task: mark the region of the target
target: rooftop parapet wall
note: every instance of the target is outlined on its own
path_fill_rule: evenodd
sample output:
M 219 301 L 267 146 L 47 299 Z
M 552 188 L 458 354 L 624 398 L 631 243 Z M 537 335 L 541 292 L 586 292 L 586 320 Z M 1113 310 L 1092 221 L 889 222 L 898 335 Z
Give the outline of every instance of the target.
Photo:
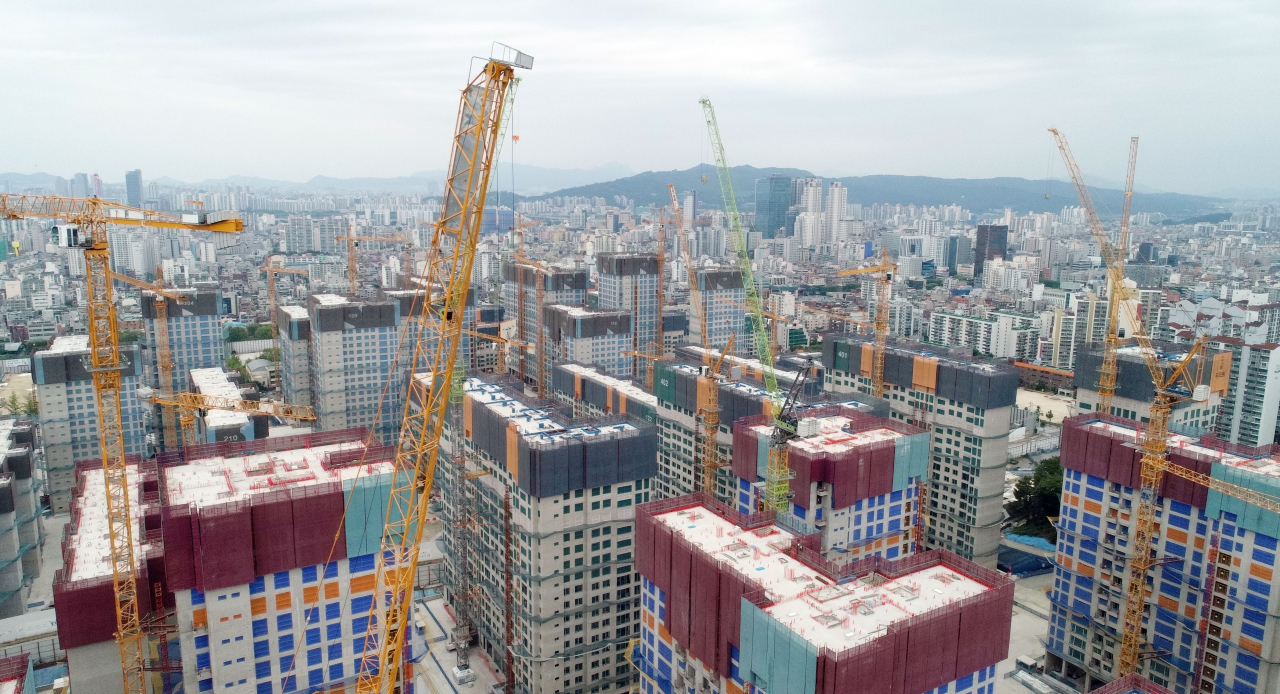
M 1137 674 L 1131 674 L 1114 681 L 1098 689 L 1093 690 L 1093 694 L 1175 694 L 1170 690 L 1156 684 Z
M 634 382 L 607 375 L 601 367 L 573 362 L 560 362 L 552 366 L 552 389 L 567 398 L 587 403 L 608 414 L 629 415 L 652 424 L 657 424 L 656 397 Z
M 1139 424 L 1131 420 L 1096 413 L 1078 415 L 1063 421 L 1061 461 L 1064 467 L 1134 488 L 1140 487 L 1142 450 L 1139 441 Z M 1169 462 L 1196 472 L 1273 496 L 1280 496 L 1280 465 L 1275 456 L 1277 446 L 1250 447 L 1224 442 L 1212 436 L 1203 436 L 1198 439 L 1172 434 L 1168 451 Z M 1161 483 L 1159 495 L 1203 509 L 1213 518 L 1224 512 L 1236 514 L 1240 527 L 1272 537 L 1280 536 L 1280 516 L 1166 472 Z
M 636 510 L 636 570 L 655 584 L 666 594 L 665 614 L 674 639 L 687 646 L 694 655 L 725 677 L 729 674 L 729 645 L 740 648 L 739 629 L 743 594 L 754 589 L 755 583 L 735 567 L 714 560 L 668 526 L 656 520 L 657 515 L 690 508 L 702 508 L 746 531 L 765 530 L 774 527 L 775 515 L 772 511 L 743 516 L 716 499 L 697 493 L 639 505 Z M 775 532 L 779 542 L 798 547 L 817 548 L 821 541 L 820 534 L 801 536 Z
M 641 253 L 599 253 L 597 257 L 597 270 L 600 274 L 619 275 L 627 276 L 643 274 L 657 274 L 658 270 L 657 254 Z
M 178 292 L 189 296 L 189 301 L 180 302 L 171 298 L 166 298 L 166 314 L 169 321 L 188 316 L 216 316 L 221 314 L 220 307 L 221 291 L 198 290 L 194 292 L 179 289 Z M 154 303 L 155 293 L 143 290 L 143 299 L 140 303 L 141 312 L 144 319 L 152 319 L 156 318 Z
M 587 271 L 552 268 L 550 273 L 545 273 L 532 266 L 513 263 L 503 263 L 503 277 L 506 282 L 517 282 L 517 275 L 522 275 L 525 286 L 532 288 L 537 286 L 538 278 L 544 278 L 544 289 L 550 291 L 570 290 L 574 289 L 583 290 L 587 289 Z

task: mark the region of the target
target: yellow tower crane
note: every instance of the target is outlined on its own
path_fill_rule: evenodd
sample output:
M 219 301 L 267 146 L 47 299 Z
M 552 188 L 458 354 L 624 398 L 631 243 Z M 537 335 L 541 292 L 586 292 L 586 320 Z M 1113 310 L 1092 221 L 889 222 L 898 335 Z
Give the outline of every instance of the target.
M 455 371 L 454 366 L 463 329 L 463 318 L 506 92 L 517 68 L 532 68 L 532 58 L 496 43 L 499 55 L 490 59 L 462 92 L 440 214 L 435 226 L 422 276 L 428 295 L 419 309 L 425 323 L 434 324 L 436 340 L 414 339 L 410 364 L 424 366 L 429 378 L 410 378 L 376 573 L 378 589 L 373 603 L 355 690 L 360 694 L 394 694 L 404 674 L 403 652 L 408 628 L 412 628 L 410 609 L 419 551 Z M 514 688 L 512 637 L 507 637 L 507 690 Z
M 0 219 L 44 218 L 65 220 L 76 226 L 59 243 L 84 247 L 90 363 L 98 407 L 100 441 L 104 473 L 110 554 L 117 619 L 116 639 L 121 653 L 123 694 L 144 694 L 144 634 L 138 609 L 137 562 L 133 523 L 131 518 L 121 408 L 122 363 L 112 289 L 108 228 L 111 224 L 223 232 L 242 232 L 243 222 L 238 216 L 220 214 L 212 222 L 208 213 L 172 215 L 127 206 L 97 198 L 85 198 L 0 194 Z
M 359 242 L 378 242 L 401 243 L 406 244 L 406 258 L 408 258 L 411 240 L 401 235 L 379 236 L 358 236 L 355 232 L 354 224 L 351 224 L 347 236 L 337 236 L 334 240 L 345 241 L 347 245 L 347 267 L 349 283 L 349 290 L 352 297 L 356 297 L 358 286 L 358 280 L 356 250 Z M 407 275 L 412 272 L 412 268 L 407 267 L 402 270 Z
M 875 322 L 874 320 L 875 343 L 871 372 L 872 382 L 872 395 L 876 398 L 884 398 L 887 386 L 884 377 L 884 366 L 889 328 L 889 315 L 893 276 L 897 269 L 896 263 L 890 260 L 886 248 L 882 247 L 880 260 L 878 264 L 865 267 L 841 270 L 837 275 L 841 277 L 875 273 L 881 274 L 877 284 Z
M 1147 425 L 1139 430 L 1143 454 L 1140 471 L 1141 482 L 1131 558 L 1128 563 L 1126 597 L 1118 672 L 1120 676 L 1135 673 L 1144 654 L 1142 648 L 1146 599 L 1151 595 L 1145 579 L 1150 569 L 1158 563 L 1152 548 L 1156 524 L 1156 499 L 1164 474 L 1169 473 L 1269 511 L 1280 513 L 1280 500 L 1244 487 L 1225 482 L 1172 463 L 1167 456 L 1169 432 L 1168 423 L 1172 406 L 1187 396 L 1174 389 L 1181 380 L 1189 393 L 1199 384 L 1187 370 L 1208 342 L 1202 336 L 1178 365 L 1166 371 L 1131 302 L 1125 302 L 1124 309 L 1134 328 L 1134 336 L 1152 377 L 1155 393 Z M 1098 216 L 1083 178 L 1064 135 L 1055 129 L 1051 129 L 1105 262 L 1109 281 L 1113 288 L 1123 286 L 1123 268 L 1117 248 L 1113 246 Z M 1130 191 L 1136 143 L 1132 143 L 1130 153 L 1130 180 L 1126 184 Z M 1202 679 L 1200 684 L 1212 683 L 1212 679 Z M 1120 303 L 1113 293 L 1112 303 Z M 1203 677 L 1203 667 L 1196 676 Z
M 153 302 L 156 326 L 157 376 L 162 393 L 167 397 L 173 394 L 173 375 L 174 367 L 168 333 L 167 316 L 168 300 L 172 299 L 181 303 L 189 302 L 189 297 L 164 291 L 163 272 L 162 266 L 157 266 L 155 283 L 151 284 L 113 272 L 111 278 L 139 288 L 152 291 L 155 295 Z M 165 425 L 161 428 L 165 450 L 177 450 L 177 435 L 180 416 L 172 406 L 163 405 L 162 409 L 165 415 Z
M 728 464 L 720 457 L 718 445 L 719 419 L 719 396 L 720 362 L 713 362 L 713 350 L 709 337 L 707 314 L 710 308 L 705 305 L 693 260 L 688 235 L 684 225 L 683 210 L 679 203 L 674 185 L 667 184 L 673 211 L 673 222 L 677 230 L 677 239 L 686 269 L 690 301 L 698 323 L 702 352 L 703 368 L 698 380 L 698 395 L 694 437 L 699 442 L 700 460 L 703 472 L 702 484 L 704 493 L 715 496 L 717 471 Z M 731 334 L 722 352 L 720 361 L 731 351 L 736 334 Z

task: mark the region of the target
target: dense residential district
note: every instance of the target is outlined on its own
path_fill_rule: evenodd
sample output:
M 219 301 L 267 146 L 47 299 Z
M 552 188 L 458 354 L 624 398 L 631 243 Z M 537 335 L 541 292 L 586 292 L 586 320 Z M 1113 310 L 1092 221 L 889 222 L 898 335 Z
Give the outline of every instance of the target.
M 726 211 L 717 182 L 683 171 L 671 192 L 613 183 L 640 196 L 490 193 L 471 276 L 452 392 L 414 582 L 401 691 L 833 693 L 974 694 L 1075 691 L 1263 694 L 1280 691 L 1280 517 L 1272 500 L 1280 491 L 1280 205 L 1203 197 L 1172 203 L 1136 194 L 1129 217 L 1094 213 L 1060 182 L 1039 206 L 878 203 L 844 182 L 743 168 L 734 170 L 741 216 Z M 410 385 L 433 377 L 415 368 L 415 343 L 440 339 L 419 328 L 424 287 L 419 280 L 440 209 L 440 182 L 396 193 L 183 186 L 130 171 L 121 185 L 91 175 L 0 183 L 5 193 L 92 197 L 191 218 L 243 221 L 241 234 L 112 225 L 109 236 L 122 367 L 120 404 L 147 684 L 155 693 L 353 691 L 374 620 L 383 525 L 404 519 L 388 506 L 402 421 L 423 413 Z M 121 692 L 119 649 L 101 427 L 88 335 L 85 250 L 67 221 L 0 218 L 4 382 L 0 409 L 0 692 Z M 1168 423 L 1168 461 L 1201 476 L 1164 475 L 1156 492 L 1142 604 L 1129 613 L 1145 449 L 1153 415 Z M 1124 671 L 1125 623 L 1137 615 L 1136 675 Z M 1094 190 L 1115 211 L 1123 192 Z M 1105 353 L 1113 315 L 1118 346 Z

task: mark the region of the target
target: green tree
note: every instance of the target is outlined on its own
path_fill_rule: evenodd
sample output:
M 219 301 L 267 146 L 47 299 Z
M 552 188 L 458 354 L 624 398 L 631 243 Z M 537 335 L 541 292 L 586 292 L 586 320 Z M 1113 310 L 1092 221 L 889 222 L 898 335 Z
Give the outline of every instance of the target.
M 38 404 L 33 394 L 28 394 L 23 403 L 22 408 L 22 414 L 30 416 L 34 416 L 38 414 L 39 409 Z
M 243 383 L 248 383 L 252 380 L 248 371 L 238 356 L 234 354 L 227 359 L 225 365 L 228 370 L 236 372 L 240 374 Z
M 143 332 L 138 330 L 124 330 L 119 333 L 118 339 L 120 344 L 132 344 L 141 340 L 143 336 Z
M 280 353 L 278 349 L 274 348 L 267 348 L 261 352 L 260 357 L 262 359 L 274 362 L 280 362 Z
M 1031 476 L 1021 478 L 1014 487 L 1014 501 L 1005 506 L 1012 519 L 1022 521 L 1010 532 L 1042 537 L 1056 543 L 1056 531 L 1050 518 L 1058 516 L 1060 507 L 1060 496 L 1063 479 L 1063 472 L 1058 456 L 1041 460 Z
M 248 331 L 249 335 L 249 339 L 254 340 L 269 339 L 273 338 L 271 325 L 266 323 L 250 325 Z
M 16 392 L 11 392 L 8 398 L 4 400 L 4 406 L 10 414 L 15 415 L 19 414 L 21 409 L 22 405 Z
M 1048 413 L 1047 411 L 1046 417 L 1051 423 L 1054 418 L 1054 415 L 1053 411 L 1049 411 Z
M 227 329 L 226 340 L 228 342 L 233 342 L 244 341 L 249 339 L 248 331 L 243 327 L 237 326 L 233 326 Z

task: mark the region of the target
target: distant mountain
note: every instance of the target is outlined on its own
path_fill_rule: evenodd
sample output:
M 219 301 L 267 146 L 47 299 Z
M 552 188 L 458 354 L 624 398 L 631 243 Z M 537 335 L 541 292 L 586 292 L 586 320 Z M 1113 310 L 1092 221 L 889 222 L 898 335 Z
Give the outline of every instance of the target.
M 23 174 L 10 172 L 8 173 L 0 173 L 0 192 L 20 193 L 30 189 L 47 189 L 51 195 L 56 188 L 56 182 L 59 177 L 55 175 L 43 173 Z
M 1215 192 L 1213 196 L 1231 199 L 1257 201 L 1261 201 L 1280 200 L 1280 190 L 1272 188 L 1240 188 L 1230 188 Z
M 186 182 L 165 176 L 148 179 L 144 171 L 144 181 L 172 187 L 190 187 L 219 192 L 228 187 L 246 187 L 259 192 L 274 191 L 281 193 L 412 193 L 437 194 L 441 192 L 444 179 L 444 171 L 421 171 L 408 176 L 340 178 L 319 175 L 305 182 L 299 182 L 240 175 L 194 182 Z M 506 164 L 499 166 L 491 176 L 491 189 L 509 192 L 513 176 L 520 195 L 537 195 L 553 190 L 590 184 L 632 175 L 635 171 L 624 164 L 611 163 L 589 168 L 551 168 L 518 163 L 513 166 Z M 0 173 L 0 190 L 19 192 L 30 189 L 44 189 L 49 194 L 55 191 L 57 176 L 43 173 L 28 174 Z
M 876 203 L 930 205 L 958 204 L 976 213 L 1012 208 L 1019 213 L 1053 211 L 1080 204 L 1070 183 L 1008 177 L 985 179 L 948 179 L 920 176 L 873 175 L 857 177 L 824 178 L 824 186 L 839 180 L 848 190 L 848 203 L 868 205 Z M 621 179 L 563 189 L 529 199 L 539 199 L 554 196 L 602 197 L 609 201 L 619 194 L 643 204 L 669 202 L 667 183 L 674 184 L 682 201 L 686 191 L 696 191 L 701 205 L 724 208 L 716 171 L 713 166 L 701 166 L 681 171 L 647 172 Z M 1216 211 L 1229 201 L 1222 199 L 1173 193 L 1134 193 L 1133 212 L 1160 212 L 1178 219 Z M 730 169 L 739 208 L 750 209 L 755 202 L 755 182 L 776 173 L 794 177 L 816 177 L 812 173 L 799 169 L 741 166 Z M 1122 208 L 1123 192 L 1115 189 L 1091 188 L 1091 195 L 1102 216 L 1118 214 Z

